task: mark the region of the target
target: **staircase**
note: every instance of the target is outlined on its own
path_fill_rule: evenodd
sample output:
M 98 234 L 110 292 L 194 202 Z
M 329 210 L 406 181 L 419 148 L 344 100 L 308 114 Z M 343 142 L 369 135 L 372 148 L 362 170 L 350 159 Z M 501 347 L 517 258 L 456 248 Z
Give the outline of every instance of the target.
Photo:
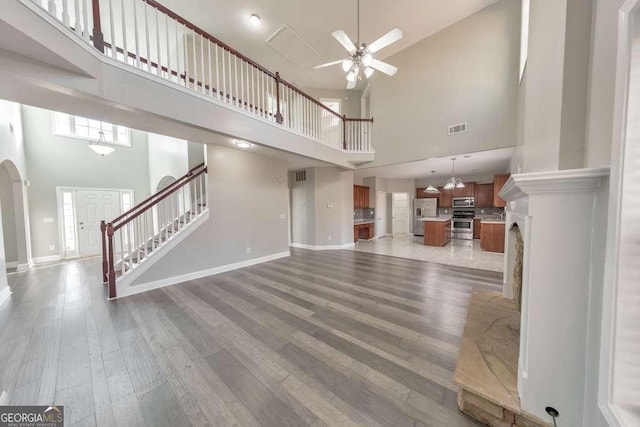
M 209 217 L 206 189 L 207 166 L 200 164 L 172 183 L 111 221 L 101 223 L 102 243 L 102 261 L 103 283 L 108 286 L 108 298 L 112 299 L 126 295 L 128 285 L 162 258 L 162 254 L 169 251 L 206 221 Z

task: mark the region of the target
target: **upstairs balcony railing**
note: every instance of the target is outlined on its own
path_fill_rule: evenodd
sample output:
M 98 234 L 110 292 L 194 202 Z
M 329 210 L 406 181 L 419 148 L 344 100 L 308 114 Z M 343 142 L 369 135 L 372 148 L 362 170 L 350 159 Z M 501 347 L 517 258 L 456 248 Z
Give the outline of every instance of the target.
M 37 4 L 104 55 L 232 106 L 278 124 L 328 146 L 352 152 L 372 152 L 371 133 L 373 119 L 353 119 L 337 113 L 282 78 L 279 73 L 270 71 L 205 31 L 153 0 L 21 0 Z

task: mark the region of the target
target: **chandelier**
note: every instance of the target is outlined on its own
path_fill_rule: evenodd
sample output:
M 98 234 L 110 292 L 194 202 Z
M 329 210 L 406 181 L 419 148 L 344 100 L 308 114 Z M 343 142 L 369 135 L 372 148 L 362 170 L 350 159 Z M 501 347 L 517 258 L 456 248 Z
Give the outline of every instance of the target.
M 455 162 L 456 158 L 452 158 L 452 175 L 447 182 L 444 187 L 444 189 L 451 190 L 455 188 L 464 188 L 465 186 L 461 179 L 455 177 Z

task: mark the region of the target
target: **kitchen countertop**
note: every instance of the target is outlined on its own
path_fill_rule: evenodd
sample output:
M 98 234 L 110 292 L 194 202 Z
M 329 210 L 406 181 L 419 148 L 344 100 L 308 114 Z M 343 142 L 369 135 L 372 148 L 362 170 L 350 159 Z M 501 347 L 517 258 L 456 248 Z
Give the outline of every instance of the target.
M 418 221 L 423 222 L 445 222 L 450 220 L 452 218 L 449 216 L 439 216 L 437 217 L 433 217 L 419 218 Z
M 500 220 L 498 215 L 479 215 L 474 217 L 474 219 L 478 219 L 481 220 L 481 223 L 496 224 L 505 224 L 505 220 L 504 219 Z
M 354 220 L 354 225 L 370 224 L 375 223 L 375 220 L 373 219 L 366 219 L 364 220 Z

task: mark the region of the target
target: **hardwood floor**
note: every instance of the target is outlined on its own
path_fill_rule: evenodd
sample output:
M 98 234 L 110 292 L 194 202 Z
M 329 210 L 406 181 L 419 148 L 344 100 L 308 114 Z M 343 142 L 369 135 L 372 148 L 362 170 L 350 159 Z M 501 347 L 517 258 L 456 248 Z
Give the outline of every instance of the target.
M 502 278 L 498 273 L 348 251 L 313 252 L 294 249 L 292 257 L 108 302 L 101 284 L 98 259 L 73 262 L 9 275 L 13 297 L 0 308 L 0 391 L 7 390 L 11 404 L 64 404 L 67 425 L 132 426 L 250 426 L 347 425 L 378 426 L 468 426 L 477 424 L 457 410 L 453 373 L 472 286 L 499 290 Z

